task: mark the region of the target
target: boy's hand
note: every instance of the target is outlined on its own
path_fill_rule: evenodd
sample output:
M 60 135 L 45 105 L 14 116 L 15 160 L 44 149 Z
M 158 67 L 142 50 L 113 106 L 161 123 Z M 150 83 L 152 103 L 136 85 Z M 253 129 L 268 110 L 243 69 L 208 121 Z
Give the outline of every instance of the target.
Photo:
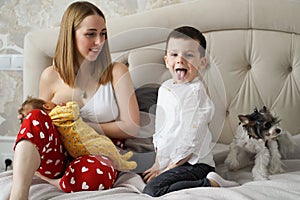
M 154 169 L 153 167 L 147 170 L 142 174 L 143 176 L 143 180 L 147 183 L 148 183 L 160 174 L 160 170 L 158 169 Z
M 148 183 L 156 177 L 161 173 L 160 171 L 160 167 L 157 161 L 158 160 L 156 160 L 152 167 L 144 172 L 142 175 L 143 176 L 143 180 L 147 183 Z

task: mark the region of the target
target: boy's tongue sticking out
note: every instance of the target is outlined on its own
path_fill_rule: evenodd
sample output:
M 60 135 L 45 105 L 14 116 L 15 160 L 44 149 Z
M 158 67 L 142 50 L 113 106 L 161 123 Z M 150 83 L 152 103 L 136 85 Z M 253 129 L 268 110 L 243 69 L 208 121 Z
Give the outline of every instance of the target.
M 186 75 L 187 70 L 182 68 L 177 69 L 174 71 L 176 71 L 177 79 L 179 80 L 183 80 L 185 75 Z

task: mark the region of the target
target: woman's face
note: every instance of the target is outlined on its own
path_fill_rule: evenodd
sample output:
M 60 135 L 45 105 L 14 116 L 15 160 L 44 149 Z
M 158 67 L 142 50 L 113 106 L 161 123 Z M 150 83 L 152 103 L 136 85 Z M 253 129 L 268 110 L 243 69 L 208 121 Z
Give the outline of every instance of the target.
M 75 40 L 78 54 L 79 54 L 78 58 L 79 63 L 82 63 L 85 59 L 88 61 L 95 61 L 101 51 L 103 46 L 106 39 L 106 35 L 107 33 L 105 21 L 101 16 L 94 14 L 96 15 L 91 15 L 86 17 L 80 24 L 78 29 L 75 32 Z

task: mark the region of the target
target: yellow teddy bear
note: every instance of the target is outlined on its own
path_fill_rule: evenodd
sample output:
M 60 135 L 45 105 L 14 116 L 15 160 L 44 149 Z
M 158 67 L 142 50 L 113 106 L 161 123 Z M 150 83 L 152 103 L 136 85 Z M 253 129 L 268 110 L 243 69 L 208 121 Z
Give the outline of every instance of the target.
M 113 142 L 107 136 L 103 135 L 99 135 L 95 130 L 82 120 L 82 119 L 79 115 L 79 105 L 75 102 L 68 102 L 65 106 L 61 106 L 57 105 L 50 111 L 49 115 L 53 121 L 59 132 L 62 140 L 66 149 L 71 156 L 75 158 L 80 156 L 87 155 L 102 155 L 107 157 L 111 159 L 115 164 L 117 169 L 121 171 L 131 170 L 137 167 L 136 162 L 132 161 L 128 161 L 132 156 L 134 152 L 130 151 L 122 155 L 115 146 Z

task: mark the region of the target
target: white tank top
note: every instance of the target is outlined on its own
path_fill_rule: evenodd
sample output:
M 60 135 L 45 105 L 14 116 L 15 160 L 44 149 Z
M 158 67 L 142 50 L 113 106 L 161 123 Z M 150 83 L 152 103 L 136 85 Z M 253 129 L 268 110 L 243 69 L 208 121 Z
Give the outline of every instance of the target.
M 97 123 L 108 122 L 113 121 L 117 119 L 119 115 L 119 110 L 116 101 L 113 88 L 111 82 L 108 83 L 100 86 L 94 95 L 80 110 L 80 115 L 83 119 L 84 121 Z

